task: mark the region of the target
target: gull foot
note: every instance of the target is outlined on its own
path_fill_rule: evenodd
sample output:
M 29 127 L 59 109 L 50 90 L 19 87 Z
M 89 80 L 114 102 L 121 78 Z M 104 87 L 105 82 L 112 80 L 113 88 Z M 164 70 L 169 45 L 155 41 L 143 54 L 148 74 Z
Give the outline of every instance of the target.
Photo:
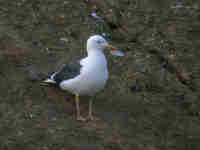
M 87 120 L 94 121 L 100 120 L 99 119 L 91 115 L 88 115 Z
M 77 119 L 79 121 L 83 121 L 83 122 L 87 120 L 83 117 L 82 116 L 78 116 Z

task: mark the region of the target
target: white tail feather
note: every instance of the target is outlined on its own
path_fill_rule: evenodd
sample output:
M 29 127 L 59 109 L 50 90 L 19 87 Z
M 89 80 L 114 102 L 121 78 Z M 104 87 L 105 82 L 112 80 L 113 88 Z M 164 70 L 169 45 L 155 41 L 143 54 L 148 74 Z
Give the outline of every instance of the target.
M 56 81 L 53 80 L 48 78 L 49 79 L 47 79 L 42 82 L 48 83 L 52 83 L 56 84 Z

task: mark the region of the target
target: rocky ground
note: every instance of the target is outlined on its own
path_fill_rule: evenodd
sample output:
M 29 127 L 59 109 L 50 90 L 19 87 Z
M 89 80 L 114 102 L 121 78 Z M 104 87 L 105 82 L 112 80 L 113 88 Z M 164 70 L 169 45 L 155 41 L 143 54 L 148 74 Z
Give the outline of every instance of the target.
M 24 0 L 0 0 L 0 103 L 0 150 L 7 150 L 123 150 L 199 150 L 200 132 L 200 104 L 199 100 L 200 76 L 200 2 L 196 0 L 168 0 L 164 1 L 154 0 L 150 1 L 144 0 L 87 0 L 83 1 L 67 0 L 36 0 L 32 1 Z M 100 119 L 96 121 L 84 122 L 76 121 L 73 96 L 54 87 L 41 86 L 40 81 L 46 73 L 60 68 L 63 64 L 82 57 L 86 55 L 86 39 L 93 34 L 102 34 L 114 46 L 124 51 L 125 57 L 115 57 L 106 52 L 109 63 L 110 77 L 106 88 L 97 96 L 94 106 L 94 114 Z M 81 111 L 87 116 L 88 104 L 88 97 L 81 97 Z

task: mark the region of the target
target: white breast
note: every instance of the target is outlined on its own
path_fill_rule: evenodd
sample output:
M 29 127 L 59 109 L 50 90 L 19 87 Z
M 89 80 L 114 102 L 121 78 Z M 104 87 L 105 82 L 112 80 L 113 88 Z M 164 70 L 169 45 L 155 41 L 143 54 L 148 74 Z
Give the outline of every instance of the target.
M 97 92 L 104 88 L 105 85 L 108 78 L 107 62 L 105 57 L 103 53 L 98 54 L 93 56 L 90 56 L 82 60 L 81 63 L 83 67 L 82 68 L 81 73 L 80 75 L 73 79 L 67 80 L 60 83 L 60 86 L 63 90 L 67 90 L 75 94 L 88 95 L 93 95 Z

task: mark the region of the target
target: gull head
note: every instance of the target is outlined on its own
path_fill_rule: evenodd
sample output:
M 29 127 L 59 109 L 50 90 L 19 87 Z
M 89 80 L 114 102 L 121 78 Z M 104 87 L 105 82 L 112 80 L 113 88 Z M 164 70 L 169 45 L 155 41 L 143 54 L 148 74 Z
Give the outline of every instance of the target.
M 87 41 L 87 49 L 88 51 L 93 50 L 91 51 L 98 50 L 102 51 L 107 47 L 108 47 L 109 44 L 108 43 L 102 36 L 98 35 L 93 35 L 95 36 L 91 36 Z
M 112 55 L 119 56 L 124 56 L 124 55 L 121 51 L 117 50 L 116 49 L 116 48 L 109 44 L 102 36 L 98 35 L 94 35 L 90 37 L 89 38 L 87 41 L 87 49 L 88 53 L 92 52 L 99 51 L 103 52 L 105 48 L 107 48 L 111 50 L 112 51 L 110 51 Z

